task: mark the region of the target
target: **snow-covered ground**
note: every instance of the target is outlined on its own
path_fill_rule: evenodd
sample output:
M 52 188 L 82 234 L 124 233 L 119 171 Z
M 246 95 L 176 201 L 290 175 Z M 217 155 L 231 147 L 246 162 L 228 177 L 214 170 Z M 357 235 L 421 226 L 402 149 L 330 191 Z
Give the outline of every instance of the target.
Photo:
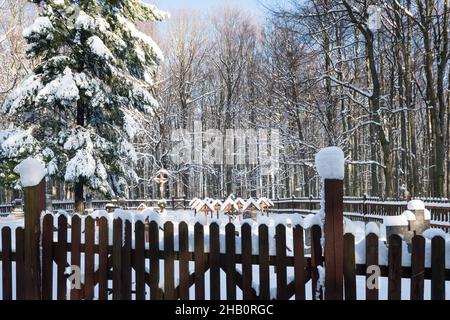
M 169 210 L 165 213 L 157 216 L 153 214 L 149 215 L 158 221 L 162 227 L 166 221 L 174 222 L 174 242 L 175 250 L 178 250 L 178 224 L 182 221 L 187 222 L 190 236 L 189 241 L 189 250 L 194 251 L 193 233 L 195 223 L 199 222 L 205 225 L 204 231 L 205 237 L 205 251 L 209 252 L 209 224 L 216 221 L 219 225 L 220 235 L 220 246 L 221 252 L 225 252 L 225 226 L 228 222 L 228 216 L 221 213 L 219 219 L 206 217 L 202 214 L 194 215 L 192 210 L 179 210 L 173 211 Z M 270 255 L 275 255 L 275 226 L 280 223 L 287 226 L 286 233 L 287 255 L 292 255 L 292 244 L 293 238 L 292 225 L 299 224 L 306 228 L 316 223 L 312 216 L 301 219 L 299 215 L 285 214 L 273 214 L 269 218 L 259 215 L 256 222 L 251 220 L 233 221 L 238 232 L 244 223 L 249 223 L 252 228 L 252 248 L 253 254 L 258 254 L 258 225 L 263 223 L 269 226 L 269 251 Z M 367 232 L 379 232 L 380 240 L 379 260 L 381 265 L 387 265 L 387 248 L 385 244 L 385 229 L 382 224 L 378 230 L 372 223 L 368 229 L 363 222 L 350 222 L 346 220 L 346 231 L 355 234 L 355 251 L 357 263 L 365 263 L 365 236 Z M 94 216 L 107 216 L 112 231 L 112 218 L 119 216 L 130 221 L 143 220 L 140 212 L 124 212 L 108 213 L 99 211 L 95 212 Z M 23 227 L 23 219 L 0 218 L 0 227 L 8 226 L 14 229 L 19 226 Z M 357 276 L 357 299 L 365 299 L 365 277 Z M 259 265 L 253 265 L 253 288 L 259 293 Z M 276 297 L 276 274 L 270 266 L 270 285 L 272 298 Z M 402 279 L 402 299 L 409 299 L 410 279 Z M 380 299 L 387 299 L 387 278 L 380 278 Z M 226 300 L 226 273 L 221 269 L 221 298 Z M 405 245 L 403 249 L 402 265 L 410 266 L 410 256 Z M 429 266 L 431 247 L 431 240 L 427 239 L 426 244 L 426 266 Z M 160 287 L 164 288 L 164 261 L 160 261 Z M 205 293 L 207 300 L 209 297 L 209 270 L 205 274 Z M 175 285 L 178 285 L 179 266 L 176 260 L 174 266 L 174 275 Z M 425 299 L 430 299 L 430 280 L 425 280 Z M 291 282 L 294 277 L 294 267 L 287 267 L 287 280 Z M 306 283 L 306 298 L 311 299 L 312 295 L 311 282 Z M 241 244 L 240 237 L 236 237 L 236 252 L 240 253 Z M 450 299 L 450 282 L 446 281 L 446 299 Z M 450 236 L 446 236 L 446 253 L 450 252 Z M 164 249 L 163 238 L 163 231 L 160 231 L 160 249 Z M 190 291 L 190 296 L 193 300 L 195 296 L 195 286 L 191 286 Z M 242 291 L 237 287 L 237 298 L 242 299 Z M 446 268 L 450 268 L 450 257 L 446 256 Z M 189 263 L 190 272 L 194 272 L 194 262 Z M 82 253 L 81 262 L 82 260 L 81 270 L 84 270 L 84 257 Z M 241 265 L 237 264 L 236 269 L 241 272 Z M 68 241 L 71 237 L 70 229 L 68 229 Z M 147 259 L 146 268 L 149 272 L 149 263 Z M 81 217 L 83 229 L 85 217 Z M 149 288 L 147 287 L 147 298 L 149 298 Z M 56 215 L 54 221 L 57 227 L 57 220 Z M 54 234 L 55 240 L 57 242 L 57 233 Z M 68 262 L 70 262 L 70 253 L 68 253 Z M 68 222 L 72 221 L 70 216 L 68 216 Z M 56 284 L 56 274 L 55 272 L 54 284 Z M 112 238 L 110 234 L 110 242 L 112 245 Z M 98 261 L 96 261 L 96 269 L 98 266 Z M 99 291 L 97 285 L 95 292 Z M 56 299 L 56 286 L 54 292 Z M 112 287 L 112 281 L 108 286 Z M 55 271 L 57 266 L 54 262 Z M 13 273 L 15 268 L 13 262 Z

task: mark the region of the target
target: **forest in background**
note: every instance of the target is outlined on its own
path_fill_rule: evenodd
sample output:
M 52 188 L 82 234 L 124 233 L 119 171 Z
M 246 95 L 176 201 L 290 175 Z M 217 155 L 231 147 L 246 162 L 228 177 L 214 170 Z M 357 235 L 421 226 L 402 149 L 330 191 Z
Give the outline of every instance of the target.
M 365 194 L 387 198 L 403 198 L 406 189 L 414 196 L 448 197 L 450 192 L 449 123 L 450 94 L 449 43 L 449 0 L 341 1 L 312 0 L 308 1 L 290 1 L 285 7 L 266 1 L 267 9 L 266 19 L 257 18 L 239 8 L 221 7 L 206 13 L 183 10 L 171 12 L 171 19 L 157 26 L 142 24 L 140 29 L 153 35 L 166 57 L 160 68 L 156 89 L 160 107 L 153 118 L 141 119 L 139 134 L 135 142 L 139 158 L 137 170 L 141 179 L 138 185 L 131 185 L 128 196 L 132 198 L 157 197 L 157 189 L 152 180 L 158 170 L 164 168 L 171 172 L 169 191 L 170 196 L 196 196 L 223 197 L 229 194 L 276 197 L 318 195 L 320 182 L 314 168 L 314 156 L 321 147 L 332 145 L 340 146 L 346 155 L 345 194 L 357 196 Z M 263 175 L 260 166 L 254 164 L 230 166 L 186 163 L 180 165 L 173 162 L 170 155 L 174 147 L 172 133 L 177 129 L 193 130 L 200 123 L 202 132 L 212 128 L 224 133 L 229 129 L 278 129 L 280 133 L 280 170 L 272 175 Z M 34 62 L 25 59 L 25 44 L 21 36 L 23 28 L 31 23 L 36 10 L 24 0 L 12 1 L 0 0 L 0 44 L 0 103 L 33 67 Z M 53 180 L 53 190 L 57 198 L 72 198 L 72 186 Z M 2 190 L 1 201 L 13 198 L 11 191 Z

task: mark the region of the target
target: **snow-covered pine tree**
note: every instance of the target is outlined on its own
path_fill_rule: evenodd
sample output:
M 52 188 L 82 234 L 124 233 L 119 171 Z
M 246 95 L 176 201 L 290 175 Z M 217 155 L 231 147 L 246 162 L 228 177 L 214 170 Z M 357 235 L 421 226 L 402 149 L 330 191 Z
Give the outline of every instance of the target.
M 80 213 L 83 209 L 83 185 L 108 196 L 125 195 L 127 182 L 138 177 L 132 167 L 137 157 L 132 142 L 137 130 L 137 120 L 141 117 L 152 115 L 158 106 L 153 94 L 152 85 L 155 78 L 156 68 L 163 58 L 161 51 L 151 38 L 137 29 L 134 23 L 141 21 L 160 21 L 166 18 L 167 14 L 140 0 L 33 0 L 39 7 L 39 16 L 31 26 L 24 31 L 23 35 L 27 42 L 29 57 L 41 61 L 35 69 L 7 99 L 2 108 L 14 125 L 0 133 L 0 160 L 5 180 L 13 181 L 16 177 L 13 170 L 16 164 L 29 155 L 40 158 L 46 165 L 49 175 L 74 184 L 76 208 Z

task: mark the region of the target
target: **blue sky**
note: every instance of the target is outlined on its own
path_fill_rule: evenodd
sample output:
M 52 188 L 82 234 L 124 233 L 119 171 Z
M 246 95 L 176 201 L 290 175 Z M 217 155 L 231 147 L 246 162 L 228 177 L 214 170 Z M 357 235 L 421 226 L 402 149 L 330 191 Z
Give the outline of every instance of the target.
M 265 9 L 259 2 L 267 3 L 271 0 L 208 0 L 147 0 L 145 1 L 156 5 L 160 10 L 170 11 L 176 9 L 188 8 L 198 10 L 207 10 L 216 7 L 220 7 L 226 5 L 241 7 L 257 15 L 264 15 Z

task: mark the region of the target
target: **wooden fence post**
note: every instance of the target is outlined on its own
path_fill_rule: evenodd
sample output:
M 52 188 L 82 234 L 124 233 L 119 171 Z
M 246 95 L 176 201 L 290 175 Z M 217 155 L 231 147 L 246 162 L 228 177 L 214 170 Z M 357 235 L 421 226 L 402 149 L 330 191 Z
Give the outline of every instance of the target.
M 325 203 L 325 224 L 324 228 L 325 236 L 324 250 L 325 264 L 325 300 L 343 300 L 343 242 L 344 238 L 343 231 L 343 181 L 335 179 L 324 179 Z
M 24 263 L 25 267 L 24 274 L 24 291 L 26 300 L 41 300 L 41 281 L 40 254 L 40 238 L 41 234 L 40 225 L 40 220 L 41 212 L 46 209 L 45 179 L 43 179 L 38 185 L 24 188 L 24 210 L 25 214 L 24 247 Z

